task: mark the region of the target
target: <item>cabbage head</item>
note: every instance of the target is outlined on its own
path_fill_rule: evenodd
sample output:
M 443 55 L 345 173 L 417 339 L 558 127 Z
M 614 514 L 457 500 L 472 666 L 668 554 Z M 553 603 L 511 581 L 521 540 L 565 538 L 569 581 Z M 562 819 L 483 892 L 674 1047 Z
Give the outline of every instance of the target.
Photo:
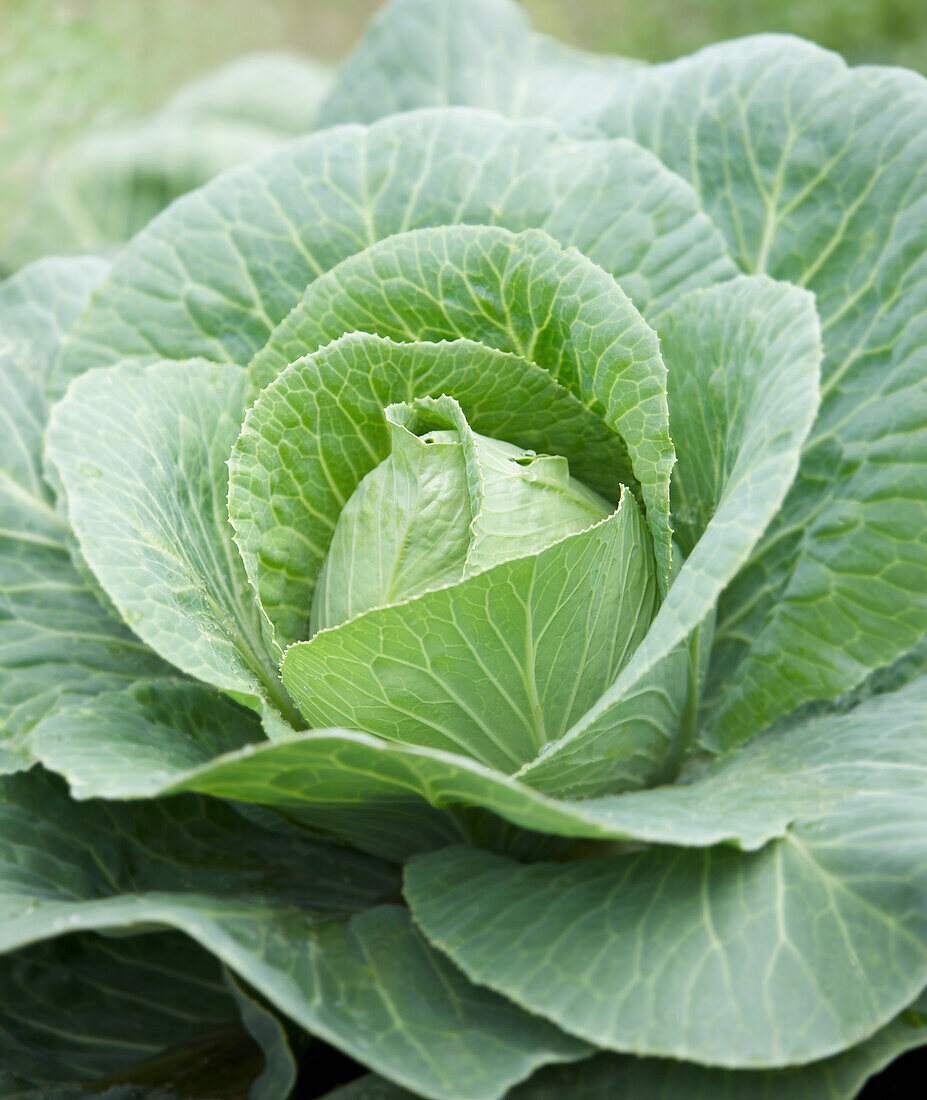
M 312 132 L 175 200 L 112 259 L 40 259 L 0 285 L 0 1046 L 0 1095 L 78 1096 L 83 1085 L 118 1096 L 255 1097 L 323 1096 L 336 1100 L 821 1100 L 851 1100 L 869 1076 L 927 1035 L 927 81 L 907 70 L 855 67 L 805 41 L 776 35 L 741 39 L 659 66 L 581 55 L 533 32 L 509 0 L 396 0 L 382 11 L 318 108 Z

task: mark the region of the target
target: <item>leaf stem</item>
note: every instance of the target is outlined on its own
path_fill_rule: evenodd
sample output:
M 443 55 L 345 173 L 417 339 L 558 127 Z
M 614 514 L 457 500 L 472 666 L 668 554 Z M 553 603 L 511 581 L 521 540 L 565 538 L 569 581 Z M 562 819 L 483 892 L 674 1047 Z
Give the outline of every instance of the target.
M 698 714 L 700 698 L 699 675 L 702 623 L 694 629 L 688 648 L 687 696 L 677 737 L 666 764 L 666 781 L 671 783 L 676 780 L 694 742 L 697 728 Z
M 269 700 L 277 709 L 283 717 L 297 732 L 307 728 L 307 723 L 293 702 L 275 671 L 271 673 L 268 669 L 256 670 L 260 681 L 265 688 Z

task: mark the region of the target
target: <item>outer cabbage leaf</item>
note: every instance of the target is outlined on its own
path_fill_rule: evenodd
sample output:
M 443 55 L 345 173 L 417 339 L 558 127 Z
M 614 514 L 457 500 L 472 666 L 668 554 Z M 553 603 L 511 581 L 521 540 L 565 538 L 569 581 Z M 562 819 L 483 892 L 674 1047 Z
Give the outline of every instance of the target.
M 260 1072 L 251 1083 L 248 1094 L 248 1100 L 285 1100 L 292 1095 L 298 1077 L 298 1067 L 285 1025 L 260 997 L 251 990 L 230 971 L 224 967 L 225 983 L 236 1003 L 244 1026 L 262 1054 L 263 1064 Z M 215 1076 L 210 1074 L 214 1085 Z
M 174 204 L 135 239 L 114 263 L 111 277 L 79 325 L 61 360 L 67 374 L 130 357 L 143 362 L 200 356 L 222 362 L 248 363 L 315 277 L 385 236 L 419 227 L 459 223 L 504 225 L 513 231 L 541 227 L 564 246 L 573 245 L 618 278 L 639 309 L 658 308 L 684 289 L 707 285 L 736 272 L 716 228 L 698 211 L 693 191 L 648 153 L 629 142 L 581 142 L 568 139 L 548 122 L 514 123 L 484 112 L 439 109 L 395 117 L 368 128 L 344 127 L 302 139 L 255 165 L 234 170 Z
M 617 679 L 576 724 L 520 773 L 527 783 L 558 793 L 593 795 L 611 790 L 617 778 L 610 765 L 610 745 L 625 725 L 645 719 L 671 737 L 682 724 L 681 748 L 696 735 L 700 646 L 710 646 L 711 618 L 718 596 L 747 559 L 788 492 L 817 406 L 821 351 L 819 326 L 812 300 L 804 291 L 763 278 L 741 278 L 681 297 L 658 321 L 668 370 L 671 436 L 678 440 L 681 459 L 672 479 L 671 501 L 682 547 L 688 554 L 642 644 Z M 678 667 L 679 644 L 698 628 L 690 659 L 687 692 Z
M 233 1099 L 249 1089 L 254 1100 L 285 1100 L 296 1076 L 281 1024 L 238 986 L 224 981 L 220 964 L 190 940 L 173 932 L 113 939 L 85 932 L 28 947 L 0 958 L 0 1033 L 3 1037 L 3 1070 L 50 1093 L 54 1085 L 119 1079 L 161 1084 L 182 1095 Z M 262 1071 L 261 1048 L 248 1042 L 238 1014 L 263 1044 L 267 1064 Z
M 466 980 L 423 941 L 400 906 L 376 904 L 396 891 L 395 870 L 385 863 L 315 839 L 277 819 L 244 818 L 215 800 L 186 797 L 131 808 L 99 802 L 71 803 L 59 783 L 40 773 L 5 779 L 0 790 L 0 948 L 7 951 L 65 933 L 93 930 L 145 931 L 163 926 L 185 932 L 301 1025 L 384 1074 L 436 1100 L 493 1100 L 545 1062 L 582 1056 L 585 1046 Z
M 193 767 L 207 760 L 265 741 L 257 715 L 202 684 L 166 680 L 140 681 L 120 691 L 104 692 L 91 699 L 64 707 L 36 725 L 28 740 L 30 750 L 48 767 L 67 776 L 73 797 L 119 797 L 112 778 L 119 775 L 125 784 L 149 782 L 152 792 L 173 780 L 178 766 Z M 82 762 L 75 770 L 71 762 Z
M 758 851 L 746 853 L 718 845 L 697 852 L 669 846 L 567 864 L 537 863 L 527 866 L 471 848 L 418 856 L 406 868 L 406 895 L 418 924 L 473 980 L 488 985 L 594 1043 L 612 1049 L 730 1067 L 778 1067 L 827 1057 L 865 1039 L 917 996 L 927 981 L 927 751 L 927 680 L 921 678 L 897 692 L 881 696 L 847 713 L 783 734 L 796 747 L 815 740 L 825 754 L 842 751 L 844 737 L 868 748 L 866 765 L 839 764 L 832 775 L 847 783 L 840 796 L 793 803 L 787 829 Z M 768 751 L 777 741 L 768 735 L 756 742 L 754 752 Z M 764 789 L 754 773 L 749 786 L 754 802 Z M 672 788 L 678 798 L 698 788 Z M 818 772 L 817 764 L 806 761 L 802 771 Z
M 149 797 L 165 793 L 187 770 L 268 745 L 256 715 L 201 684 L 164 681 L 141 681 L 122 691 L 104 692 L 95 697 L 92 706 L 79 702 L 48 717 L 34 728 L 27 741 L 32 754 L 68 778 L 72 798 L 106 798 Z M 342 806 L 334 799 L 308 799 L 286 808 L 289 816 L 323 834 L 336 836 L 355 848 L 398 862 L 417 852 L 459 842 L 463 833 L 455 819 L 407 793 L 401 800 L 392 799 L 389 815 L 383 815 L 374 799 L 368 806 L 348 798 Z M 239 801 L 263 801 L 232 796 Z
M 0 352 L 3 364 L 25 370 L 43 391 L 55 389 L 52 379 L 57 354 L 62 341 L 87 303 L 92 291 L 108 274 L 109 264 L 93 256 L 69 260 L 51 259 L 35 263 L 0 284 Z
M 901 1054 L 927 1041 L 927 997 L 922 996 L 914 1005 L 865 1042 L 844 1053 L 806 1066 L 774 1071 L 730 1071 L 685 1064 L 669 1060 L 626 1057 L 602 1054 L 575 1065 L 545 1069 L 509 1093 L 508 1100 L 613 1100 L 617 1096 L 632 1097 L 636 1100 L 854 1100 L 865 1080 Z M 412 1094 L 387 1081 L 370 1076 L 327 1094 L 325 1100 L 411 1100 Z
M 67 776 L 76 797 L 144 798 L 190 791 L 292 811 L 310 807 L 338 807 L 388 833 L 393 816 L 407 813 L 407 800 L 415 797 L 436 807 L 481 806 L 523 828 L 568 837 L 630 841 L 698 848 L 724 844 L 749 852 L 786 837 L 792 823 L 829 812 L 874 784 L 887 794 L 909 776 L 915 786 L 923 780 L 923 723 L 919 708 L 927 703 L 927 682 L 922 677 L 903 690 L 878 696 L 843 715 L 822 716 L 770 734 L 719 760 L 690 782 L 623 794 L 572 801 L 552 798 L 461 755 L 392 743 L 364 734 L 340 730 L 317 730 L 271 744 L 244 744 L 257 721 L 245 712 L 240 734 L 226 721 L 227 750 L 218 758 L 219 739 L 202 737 L 211 715 L 232 707 L 192 685 L 145 685 L 99 697 L 46 720 L 33 734 L 34 752 L 49 767 Z M 178 716 L 172 727 L 165 719 L 172 713 Z M 454 843 L 451 835 L 433 845 Z
M 173 665 L 244 700 L 257 709 L 268 705 L 300 725 L 262 642 L 259 613 L 232 538 L 226 509 L 227 459 L 244 415 L 247 378 L 239 368 L 193 361 L 92 370 L 73 383 L 66 397 L 54 407 L 47 442 L 48 454 L 67 490 L 69 517 L 86 560 L 120 612 L 136 633 Z
M 505 0 L 393 0 L 373 19 L 363 40 L 338 73 L 336 83 L 318 110 L 317 126 L 348 122 L 370 122 L 385 116 L 420 107 L 460 105 L 491 109 L 514 117 L 545 116 L 570 125 L 594 111 L 611 90 L 613 77 L 642 63 L 623 59 L 585 54 L 533 32 L 520 7 Z
M 765 36 L 713 46 L 691 57 L 617 79 L 613 102 L 602 110 L 596 131 L 629 136 L 653 149 L 675 171 L 689 179 L 744 270 L 767 273 L 815 292 L 825 343 L 821 411 L 806 444 L 795 484 L 748 566 L 722 600 L 717 628 L 711 741 L 722 747 L 742 739 L 808 700 L 833 697 L 912 647 L 927 630 L 927 492 L 923 472 L 927 456 L 927 167 L 927 81 L 902 69 L 848 68 L 840 58 L 794 38 Z
M 0 771 L 15 769 L 29 763 L 22 740 L 34 723 L 66 701 L 120 686 L 141 676 L 157 676 L 165 670 L 163 664 L 102 606 L 72 557 L 71 534 L 43 472 L 41 451 L 49 404 L 48 391 L 55 389 L 54 366 L 59 344 L 107 268 L 100 260 L 42 261 L 0 285 L 0 588 Z

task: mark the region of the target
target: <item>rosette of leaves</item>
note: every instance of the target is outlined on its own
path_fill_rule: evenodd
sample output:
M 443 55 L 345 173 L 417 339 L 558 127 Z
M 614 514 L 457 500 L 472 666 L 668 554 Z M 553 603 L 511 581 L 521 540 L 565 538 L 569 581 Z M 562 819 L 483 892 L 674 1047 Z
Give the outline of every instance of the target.
M 194 942 L 197 968 L 221 964 L 239 992 L 209 1017 L 243 1009 L 271 1067 L 254 1087 L 282 1097 L 293 1079 L 281 1017 L 317 1040 L 304 1056 L 311 1095 L 332 1046 L 371 1072 L 333 1096 L 365 1098 L 853 1097 L 874 1070 L 925 1038 L 927 962 L 927 677 L 927 326 L 927 84 L 910 72 L 859 69 L 795 39 L 748 38 L 660 67 L 592 62 L 534 35 L 508 4 L 406 0 L 387 8 L 320 111 L 321 130 L 174 203 L 112 263 L 47 261 L 24 270 L 0 291 L 4 392 L 0 714 L 5 728 L 0 829 L 2 943 L 25 990 L 33 952 L 46 951 L 74 990 L 132 989 L 181 932 Z M 174 1023 L 150 1029 L 146 1075 L 134 1077 L 121 1032 L 137 1018 L 88 993 L 61 1027 L 49 1002 L 0 1005 L 9 1088 L 103 1079 L 209 1096 L 150 1063 L 177 1065 L 178 1020 L 191 1020 L 190 961 L 135 1007 Z M 81 968 L 62 969 L 74 942 L 87 949 Z

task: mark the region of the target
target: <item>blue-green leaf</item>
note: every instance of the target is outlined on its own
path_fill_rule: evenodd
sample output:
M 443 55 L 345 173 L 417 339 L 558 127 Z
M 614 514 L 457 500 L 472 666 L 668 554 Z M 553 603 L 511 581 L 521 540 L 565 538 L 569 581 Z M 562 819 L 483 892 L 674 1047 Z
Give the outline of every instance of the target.
M 314 839 L 281 819 L 244 817 L 216 800 L 189 796 L 134 806 L 69 801 L 60 783 L 39 772 L 0 781 L 0 950 L 10 950 L 67 933 L 90 931 L 148 932 L 153 928 L 173 928 L 193 938 L 297 1023 L 380 1072 L 436 1100 L 494 1100 L 546 1062 L 575 1059 L 585 1053 L 584 1045 L 487 991 L 474 986 L 425 942 L 402 907 L 378 903 L 396 892 L 396 871 L 385 863 Z
M 613 77 L 642 63 L 576 51 L 532 31 L 523 10 L 510 0 L 392 0 L 374 17 L 363 40 L 340 70 L 334 86 L 322 104 L 317 117 L 318 126 L 344 122 L 370 122 L 391 114 L 426 106 L 458 105 L 486 108 L 516 117 L 540 115 L 571 126 L 597 110 L 613 88 Z
M 614 1100 L 617 1096 L 641 1100 L 854 1100 L 866 1079 L 906 1051 L 927 1042 L 927 1023 L 924 1018 L 927 996 L 922 996 L 915 1004 L 866 1041 L 844 1053 L 806 1066 L 770 1071 L 737 1071 L 714 1069 L 675 1061 L 602 1054 L 573 1065 L 544 1069 L 509 1094 L 508 1100 Z M 412 1100 L 414 1095 L 381 1078 L 368 1076 L 326 1095 L 325 1100 Z
M 235 169 L 171 206 L 121 253 L 93 307 L 84 315 L 61 360 L 63 376 L 128 358 L 144 362 L 200 356 L 222 362 L 248 363 L 316 276 L 382 238 L 418 227 L 460 223 L 503 225 L 513 231 L 540 227 L 565 246 L 573 245 L 617 278 L 640 310 L 659 309 L 683 291 L 736 273 L 716 228 L 698 210 L 694 191 L 644 150 L 627 141 L 574 141 L 546 122 L 512 123 L 489 113 L 462 109 L 423 111 L 387 119 L 368 128 L 346 126 L 305 138 L 251 166 Z
M 813 1062 L 863 1041 L 911 1002 L 927 983 L 927 705 L 927 680 L 922 678 L 898 692 L 878 697 L 843 716 L 793 728 L 778 744 L 794 746 L 797 794 L 804 781 L 816 785 L 827 772 L 843 789 L 813 794 L 809 785 L 797 801 L 779 800 L 755 774 L 742 790 L 747 817 L 763 806 L 780 816 L 781 835 L 753 853 L 718 845 L 697 851 L 667 846 L 566 864 L 538 863 L 526 866 L 486 852 L 463 848 L 415 857 L 406 869 L 406 894 L 419 927 L 471 977 L 599 1046 L 641 1055 L 656 1055 L 731 1068 L 771 1068 Z M 736 756 L 722 763 L 713 778 L 666 792 L 691 802 L 693 829 L 718 795 L 728 761 L 737 771 Z M 867 763 L 835 762 L 848 747 L 842 737 L 864 754 Z M 756 742 L 756 756 L 743 755 L 748 771 L 767 750 L 768 737 Z M 775 790 L 776 765 L 766 769 Z
M 742 268 L 791 282 L 814 292 L 824 334 L 821 410 L 806 444 L 796 482 L 745 570 L 722 600 L 716 636 L 711 739 L 721 747 L 740 740 L 806 701 L 836 696 L 911 648 L 927 630 L 927 368 L 927 80 L 903 69 L 848 68 L 839 57 L 795 38 L 761 36 L 713 46 L 689 58 L 618 77 L 613 101 L 601 113 L 598 132 L 630 137 L 653 149 L 669 167 L 690 180 Z
M 83 259 L 70 261 L 52 260 L 37 263 L 0 285 L 0 771 L 14 770 L 29 763 L 23 739 L 36 722 L 66 702 L 127 684 L 141 676 L 160 676 L 166 667 L 101 605 L 93 588 L 74 562 L 69 529 L 43 471 L 42 444 L 48 413 L 49 393 L 56 389 L 55 362 L 60 343 L 107 268 L 100 260 Z

